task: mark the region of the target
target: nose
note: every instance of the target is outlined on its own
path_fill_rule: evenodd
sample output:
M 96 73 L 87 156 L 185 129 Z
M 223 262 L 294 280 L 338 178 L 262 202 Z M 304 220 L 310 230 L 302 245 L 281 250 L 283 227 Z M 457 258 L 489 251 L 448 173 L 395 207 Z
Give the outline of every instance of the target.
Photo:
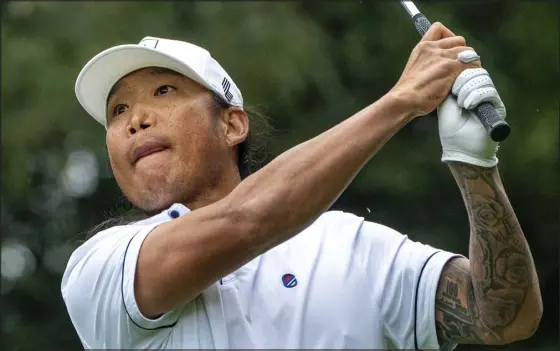
M 149 110 L 151 109 L 138 105 L 133 108 L 132 115 L 127 129 L 129 136 L 133 135 L 142 130 L 147 129 L 155 125 L 155 118 L 154 113 Z

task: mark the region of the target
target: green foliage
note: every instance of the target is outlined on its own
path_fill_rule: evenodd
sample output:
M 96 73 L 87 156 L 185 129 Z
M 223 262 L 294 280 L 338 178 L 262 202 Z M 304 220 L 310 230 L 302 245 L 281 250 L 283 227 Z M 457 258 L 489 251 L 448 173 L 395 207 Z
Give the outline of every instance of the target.
M 122 205 L 122 197 L 112 177 L 105 148 L 104 131 L 77 103 L 73 91 L 75 79 L 85 62 L 100 51 L 116 44 L 134 43 L 149 35 L 190 41 L 208 49 L 240 86 L 247 104 L 264 106 L 277 131 L 270 143 L 271 157 L 326 130 L 382 96 L 397 81 L 410 52 L 419 39 L 404 11 L 397 2 L 350 1 L 344 2 L 15 2 L 5 3 L 2 24 L 2 230 L 4 246 L 18 242 L 31 251 L 26 270 L 17 281 L 2 277 L 2 331 L 9 350 L 54 349 L 76 349 L 80 347 L 60 296 L 60 277 L 70 253 L 84 232 Z M 418 4 L 429 19 L 443 22 L 478 51 L 506 103 L 512 135 L 501 147 L 499 154 L 501 174 L 535 257 L 545 301 L 545 318 L 536 336 L 506 349 L 553 349 L 557 330 L 549 326 L 559 318 L 551 304 L 557 302 L 558 270 L 550 262 L 557 264 L 558 229 L 556 201 L 558 193 L 555 164 L 558 147 L 558 33 L 557 4 L 542 2 L 443 2 Z M 436 117 L 432 114 L 407 125 L 362 171 L 334 206 L 407 233 L 412 239 L 467 255 L 468 223 L 460 194 L 446 166 L 441 163 Z M 90 166 L 100 171 L 91 190 L 76 195 L 65 184 L 64 171 L 71 168 L 71 157 L 76 150 L 90 150 L 96 158 Z M 467 345 L 456 350 L 470 350 Z

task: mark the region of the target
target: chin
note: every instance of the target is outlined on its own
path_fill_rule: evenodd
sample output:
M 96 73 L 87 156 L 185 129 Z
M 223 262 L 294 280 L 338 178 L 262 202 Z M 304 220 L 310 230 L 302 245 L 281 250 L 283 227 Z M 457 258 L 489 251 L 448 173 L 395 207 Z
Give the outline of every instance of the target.
M 160 212 L 170 207 L 170 206 L 179 201 L 176 201 L 170 197 L 165 196 L 161 196 L 161 194 L 153 195 L 147 195 L 141 194 L 144 195 L 141 199 L 136 199 L 132 202 L 134 206 L 141 209 L 146 212 L 150 214 L 155 214 Z
M 125 195 L 134 206 L 149 213 L 158 213 L 168 208 L 175 203 L 187 204 L 188 200 L 197 196 L 191 190 L 199 188 L 194 184 L 198 184 L 197 179 L 190 176 L 189 172 L 185 171 L 187 167 L 178 165 L 171 163 L 157 164 L 152 164 L 148 167 L 143 166 L 141 170 L 132 177 L 131 182 L 125 182 L 126 186 L 126 191 L 121 187 Z
M 184 182 L 176 182 L 168 180 L 161 181 L 153 181 L 146 185 L 135 189 L 144 189 L 139 192 L 137 191 L 132 198 L 134 198 L 133 204 L 137 207 L 149 213 L 158 213 L 168 208 L 175 203 L 184 203 L 185 195 Z M 180 188 L 177 184 L 183 185 Z

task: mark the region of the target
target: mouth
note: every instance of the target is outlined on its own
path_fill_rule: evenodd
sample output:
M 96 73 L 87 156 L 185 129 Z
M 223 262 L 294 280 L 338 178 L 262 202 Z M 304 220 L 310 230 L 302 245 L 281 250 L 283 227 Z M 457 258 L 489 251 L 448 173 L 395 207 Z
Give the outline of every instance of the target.
M 155 153 L 160 152 L 167 149 L 167 147 L 159 143 L 153 142 L 147 142 L 134 150 L 133 159 L 133 165 L 135 164 L 142 158 Z

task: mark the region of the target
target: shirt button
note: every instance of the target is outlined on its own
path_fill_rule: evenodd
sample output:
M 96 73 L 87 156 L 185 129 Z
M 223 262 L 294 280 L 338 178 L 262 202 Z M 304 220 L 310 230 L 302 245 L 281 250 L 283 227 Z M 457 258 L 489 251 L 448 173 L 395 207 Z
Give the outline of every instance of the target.
M 170 211 L 169 215 L 174 219 L 179 217 L 180 215 L 180 214 L 177 210 L 174 210 Z

